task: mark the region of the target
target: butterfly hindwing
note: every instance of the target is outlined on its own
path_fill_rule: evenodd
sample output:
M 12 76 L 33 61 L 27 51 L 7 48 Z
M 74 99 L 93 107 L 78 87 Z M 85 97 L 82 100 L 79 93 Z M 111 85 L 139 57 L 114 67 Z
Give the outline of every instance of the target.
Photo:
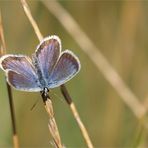
M 18 90 L 27 91 L 35 92 L 37 91 L 41 91 L 41 88 L 37 81 L 31 77 L 21 74 L 14 72 L 16 71 L 7 70 L 6 73 L 7 77 L 7 81 L 9 84 L 10 85 L 16 89 Z
M 78 59 L 71 51 L 67 50 L 63 52 L 60 57 L 51 74 L 49 78 L 49 80 L 48 87 L 51 88 L 57 87 L 63 84 L 68 81 L 72 78 L 79 72 L 80 68 L 80 63 Z

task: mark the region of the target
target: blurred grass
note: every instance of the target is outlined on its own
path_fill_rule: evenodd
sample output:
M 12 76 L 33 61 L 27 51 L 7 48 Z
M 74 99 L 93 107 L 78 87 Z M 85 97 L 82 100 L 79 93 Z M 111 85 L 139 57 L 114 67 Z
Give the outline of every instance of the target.
M 101 51 L 115 68 L 124 80 L 137 96 L 144 102 L 148 95 L 148 67 L 148 51 L 147 53 L 148 44 L 147 40 L 148 34 L 148 28 L 147 30 L 148 20 L 147 12 L 148 3 L 140 1 L 79 1 L 60 1 L 60 2 L 78 22 L 83 29 L 101 50 Z M 96 147 L 127 147 L 131 146 L 136 134 L 139 129 L 139 123 L 128 108 L 124 104 L 115 91 L 104 78 L 101 73 L 98 72 L 93 64 L 55 18 L 49 12 L 42 4 L 40 1 L 29 1 L 32 13 L 40 27 L 42 33 L 46 36 L 50 34 L 58 34 L 62 40 L 63 49 L 68 48 L 78 55 L 81 61 L 82 67 L 81 71 L 77 77 L 68 82 L 67 86 L 71 94 L 83 120 L 89 132 L 93 142 Z M 19 92 L 14 90 L 13 92 L 20 145 L 23 147 L 49 147 L 49 139 L 47 123 L 47 115 L 43 108 L 42 101 L 39 94 Z M 2 11 L 4 30 L 8 52 L 9 53 L 14 53 L 31 55 L 34 51 L 38 43 L 38 41 L 34 32 L 24 13 L 19 1 L 12 0 L 14 1 L 0 1 L 0 7 Z M 56 97 L 52 94 L 54 109 L 57 122 L 63 142 L 68 147 L 85 147 L 85 144 L 77 125 L 71 114 L 68 107 L 60 95 L 59 89 L 52 90 L 60 97 Z M 0 71 L 0 100 L 0 147 L 9 147 L 12 145 L 11 138 L 11 126 L 6 89 L 4 78 L 4 74 Z M 33 105 L 37 98 L 40 100 L 34 110 L 30 111 L 31 106 Z M 147 134 L 144 143 L 147 148 Z

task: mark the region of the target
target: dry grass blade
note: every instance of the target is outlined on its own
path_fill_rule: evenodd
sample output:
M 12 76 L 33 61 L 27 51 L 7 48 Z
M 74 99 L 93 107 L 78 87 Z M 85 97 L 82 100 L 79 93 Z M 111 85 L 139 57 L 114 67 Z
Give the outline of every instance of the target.
M 76 120 L 78 124 L 78 126 L 79 126 L 84 138 L 86 142 L 88 147 L 91 148 L 93 148 L 93 145 L 90 138 L 88 133 L 81 119 L 74 103 L 72 100 L 70 95 L 69 94 L 65 85 L 61 85 L 61 91 L 68 105 L 69 105 L 74 117 Z
M 6 54 L 6 46 L 4 36 L 4 34 L 2 22 L 1 10 L 0 13 L 0 39 L 2 46 L 1 44 L 0 55 L 1 56 L 3 55 Z
M 135 95 L 128 87 L 116 71 L 110 64 L 106 58 L 104 57 L 100 51 L 94 44 L 91 40 L 80 27 L 70 14 L 56 1 L 46 1 L 42 0 L 43 3 L 48 9 L 59 21 L 67 31 L 73 38 L 81 48 L 88 56 L 96 66 L 101 72 L 104 76 L 105 78 L 112 86 L 117 92 L 120 96 L 124 102 L 132 111 L 138 119 L 142 118 L 145 115 L 146 111 L 145 107 L 140 103 L 138 99 Z
M 13 136 L 13 140 L 14 148 L 19 148 L 18 136 L 17 133 L 16 128 L 15 115 L 13 102 L 12 93 L 11 89 L 7 82 L 6 81 L 8 95 L 9 101 L 10 111 L 12 124 Z M 6 55 L 6 44 L 5 42 L 3 28 L 2 21 L 1 10 L 0 13 L 0 39 L 2 46 L 1 44 L 0 56 L 4 55 L 5 53 Z
M 62 148 L 63 147 L 61 141 L 58 129 L 54 116 L 54 114 L 51 100 L 50 99 L 47 99 L 46 103 L 45 101 L 45 108 L 49 116 L 49 122 L 48 126 L 51 134 L 54 140 L 55 145 L 59 148 Z
M 32 16 L 32 15 L 30 11 L 29 7 L 26 1 L 27 0 L 20 0 L 25 12 L 25 13 L 29 20 L 31 24 L 32 25 L 35 32 L 40 42 L 42 40 L 43 38 L 43 37 L 36 22 Z
M 70 105 L 70 107 L 78 124 L 81 130 L 86 142 L 87 142 L 87 144 L 89 148 L 93 148 L 93 146 L 87 131 L 82 121 L 81 120 L 81 119 L 78 113 L 74 103 L 72 102 Z
M 60 136 L 56 122 L 54 117 L 52 104 L 51 99 L 50 101 L 49 97 L 45 103 L 45 108 L 49 116 L 49 122 L 48 126 L 51 134 L 53 138 L 55 144 L 58 148 L 62 148 L 63 147 L 62 145 Z M 43 38 L 43 37 L 37 25 L 37 24 L 33 18 L 28 5 L 26 1 L 25 0 L 21 0 L 21 3 L 24 9 L 25 13 L 33 27 L 34 30 L 40 42 Z

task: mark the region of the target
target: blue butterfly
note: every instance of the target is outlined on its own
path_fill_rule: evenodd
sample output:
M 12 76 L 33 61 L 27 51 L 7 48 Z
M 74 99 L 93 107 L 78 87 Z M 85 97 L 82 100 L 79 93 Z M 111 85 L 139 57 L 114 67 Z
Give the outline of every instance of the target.
M 28 56 L 22 55 L 15 55 L 11 54 L 5 55 L 0 58 L 0 66 L 2 70 L 6 73 L 7 82 L 13 87 L 18 90 L 25 91 L 35 92 L 42 91 L 46 88 L 54 88 L 59 86 L 65 83 L 74 77 L 79 71 L 81 66 L 80 67 L 80 62 L 76 55 L 74 55 L 71 51 L 67 50 L 61 52 L 61 42 L 58 36 L 53 35 L 45 38 L 43 40 L 37 47 L 37 48 L 35 52 L 32 56 L 32 61 Z

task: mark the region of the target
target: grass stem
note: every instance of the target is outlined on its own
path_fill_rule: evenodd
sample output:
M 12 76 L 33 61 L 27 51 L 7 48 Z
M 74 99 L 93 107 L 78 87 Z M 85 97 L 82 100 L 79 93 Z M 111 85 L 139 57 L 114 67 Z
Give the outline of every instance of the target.
M 45 108 L 49 116 L 49 125 L 48 123 L 49 130 L 53 138 L 55 146 L 59 148 L 62 148 L 63 147 L 61 141 L 60 135 L 58 129 L 55 118 L 54 117 L 53 109 L 51 100 L 50 99 L 48 95 L 46 99 L 45 97 L 46 102 L 45 100 L 44 104 Z M 31 12 L 27 3 L 26 0 L 21 0 L 21 3 L 24 9 L 24 11 L 30 22 L 40 42 L 43 38 L 43 37 L 36 22 L 32 16 Z M 44 98 L 43 99 L 44 101 Z
M 20 0 L 23 7 L 24 11 L 32 26 L 35 32 L 37 37 L 38 37 L 38 38 L 40 42 L 43 38 L 43 37 L 36 22 L 32 16 L 30 9 L 26 1 L 27 0 Z
M 55 146 L 59 148 L 63 148 L 61 141 L 60 135 L 59 132 L 54 116 L 54 114 L 52 102 L 48 94 L 49 90 L 45 89 L 48 91 L 43 90 L 42 92 L 41 90 L 41 94 L 45 108 L 45 109 L 49 116 L 49 125 L 48 123 L 49 130 L 53 138 Z
M 91 148 L 93 148 L 93 145 L 90 138 L 88 133 L 81 119 L 74 103 L 71 98 L 70 94 L 69 94 L 67 89 L 65 85 L 61 85 L 61 91 L 64 97 L 72 112 L 72 113 L 78 124 L 78 126 L 79 126 L 83 136 L 86 142 L 88 147 Z
M 7 82 L 6 83 L 7 89 L 9 101 L 10 112 L 11 116 L 12 127 L 13 135 L 13 142 L 14 148 L 19 148 L 18 136 L 16 128 L 15 115 L 14 107 L 13 102 L 13 100 L 11 88 Z M 0 52 L 1 56 L 0 54 L 1 57 L 2 55 L 6 54 L 6 45 L 4 37 L 4 33 L 3 29 L 2 20 L 1 11 L 0 14 L 0 38 L 2 45 Z

